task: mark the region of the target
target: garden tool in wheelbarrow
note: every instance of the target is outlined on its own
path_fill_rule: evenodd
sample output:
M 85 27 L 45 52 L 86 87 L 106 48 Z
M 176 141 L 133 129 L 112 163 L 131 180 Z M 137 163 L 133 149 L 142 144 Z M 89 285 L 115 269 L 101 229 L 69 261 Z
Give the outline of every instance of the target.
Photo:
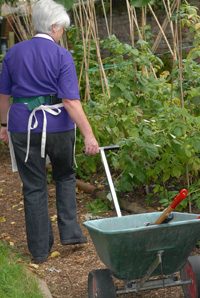
M 117 217 L 92 220 L 83 223 L 87 228 L 100 259 L 107 268 L 94 270 L 90 271 L 88 277 L 88 288 L 89 298 L 116 298 L 118 295 L 156 289 L 182 286 L 186 298 L 200 298 L 200 255 L 190 256 L 193 249 L 200 238 L 200 225 L 199 214 L 189 214 L 177 212 L 172 212 L 180 202 L 187 194 L 187 190 L 182 190 L 169 207 L 163 212 L 157 212 L 122 216 L 110 173 L 105 154 L 106 150 L 119 149 L 119 146 L 100 147 L 100 152 L 117 214 Z M 121 289 L 115 287 L 113 277 L 125 282 L 125 286 Z M 167 214 L 173 214 L 173 218 L 170 222 L 163 224 L 159 224 L 165 219 Z M 153 225 L 145 226 L 146 222 L 154 223 Z
M 166 223 L 170 222 L 173 218 L 174 217 L 172 211 L 185 199 L 187 195 L 187 191 L 186 189 L 182 189 L 179 194 L 175 197 L 173 201 L 163 212 L 159 217 L 154 223 L 150 223 L 148 222 L 144 224 L 147 226 L 152 225 L 152 224 L 156 225 L 159 224 Z

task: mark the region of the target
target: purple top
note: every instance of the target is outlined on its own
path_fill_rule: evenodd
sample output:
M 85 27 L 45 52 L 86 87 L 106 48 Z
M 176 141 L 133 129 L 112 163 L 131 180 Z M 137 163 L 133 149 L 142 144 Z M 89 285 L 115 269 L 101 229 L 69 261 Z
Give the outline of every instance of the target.
M 7 53 L 3 60 L 2 72 L 0 78 L 0 93 L 3 94 L 10 95 L 14 98 L 29 97 L 44 95 L 57 94 L 58 98 L 69 99 L 76 99 L 80 100 L 76 71 L 71 53 L 62 47 L 56 44 L 52 38 L 47 35 L 42 37 L 35 37 L 27 41 L 24 41 L 13 46 Z M 27 132 L 28 121 L 31 111 L 29 111 L 25 104 L 17 103 L 12 103 L 9 113 L 9 117 L 8 130 L 14 132 Z M 70 130 L 74 128 L 74 123 L 68 114 L 64 107 L 61 107 L 62 112 L 57 117 L 46 112 L 47 120 L 47 132 L 53 132 Z M 36 115 L 39 123 L 37 128 L 31 131 L 34 133 L 42 131 L 43 119 L 43 115 L 42 111 L 37 111 Z

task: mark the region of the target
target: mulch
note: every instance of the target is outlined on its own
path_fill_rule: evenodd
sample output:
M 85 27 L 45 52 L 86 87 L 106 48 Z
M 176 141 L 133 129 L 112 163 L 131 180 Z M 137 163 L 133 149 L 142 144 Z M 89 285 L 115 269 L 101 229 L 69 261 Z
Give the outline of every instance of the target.
M 28 250 L 26 241 L 25 222 L 23 205 L 22 184 L 18 173 L 12 173 L 8 147 L 0 145 L 0 235 L 0 240 L 5 241 L 12 245 L 19 254 L 19 262 L 24 262 L 25 265 L 46 282 L 53 298 L 84 298 L 88 297 L 88 289 L 87 282 L 89 272 L 94 269 L 106 268 L 97 255 L 95 248 L 86 228 L 82 224 L 88 216 L 87 204 L 93 201 L 93 196 L 77 189 L 77 206 L 78 210 L 77 215 L 78 220 L 82 226 L 83 234 L 88 237 L 88 243 L 80 245 L 62 246 L 60 242 L 56 219 L 55 190 L 54 182 L 48 185 L 49 197 L 49 213 L 51 217 L 55 240 L 52 251 L 56 257 L 49 256 L 48 261 L 37 266 L 31 263 L 31 256 Z M 149 298 L 153 297 L 180 298 L 185 297 L 181 287 L 174 288 L 162 289 L 134 294 L 124 294 L 119 297 L 126 298 L 136 297 Z M 102 217 L 111 217 L 116 216 L 114 210 L 111 210 L 106 213 L 101 214 Z M 196 247 L 192 254 L 200 254 L 200 250 Z M 121 282 L 114 279 L 117 287 L 121 287 Z M 123 215 L 127 214 L 125 211 Z

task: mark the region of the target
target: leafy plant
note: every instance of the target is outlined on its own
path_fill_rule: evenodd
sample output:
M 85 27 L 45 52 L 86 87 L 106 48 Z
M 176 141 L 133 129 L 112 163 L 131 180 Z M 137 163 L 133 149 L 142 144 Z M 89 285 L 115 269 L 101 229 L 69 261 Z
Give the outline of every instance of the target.
M 56 2 L 61 4 L 68 10 L 70 10 L 72 7 L 75 1 L 73 0 L 55 0 Z
M 0 57 L 0 62 L 2 62 L 5 55 L 6 54 L 1 54 Z
M 101 213 L 108 212 L 110 210 L 110 206 L 109 205 L 110 201 L 108 200 L 106 200 L 102 201 L 101 198 L 99 198 L 95 200 L 91 203 L 88 203 L 86 207 L 87 210 L 91 212 L 95 215 L 97 215 Z
M 114 35 L 100 42 L 101 48 L 109 52 L 109 57 L 103 60 L 103 64 L 110 90 L 110 97 L 102 93 L 97 64 L 97 59 L 94 45 L 91 41 L 92 50 L 90 60 L 89 70 L 91 97 L 83 106 L 100 146 L 119 144 L 120 148 L 118 153 L 111 152 L 107 154 L 109 164 L 114 167 L 118 175 L 115 182 L 119 191 L 132 191 L 135 187 L 145 184 L 154 184 L 155 188 L 164 187 L 157 192 L 163 205 L 168 204 L 174 195 L 164 186 L 175 180 L 182 186 L 186 171 L 186 166 L 193 186 L 191 197 L 196 206 L 200 206 L 198 187 L 196 183 L 199 179 L 200 159 L 200 115 L 199 111 L 200 99 L 199 95 L 200 75 L 200 67 L 196 59 L 199 54 L 198 42 L 199 38 L 199 19 L 196 8 L 184 3 L 181 9 L 182 26 L 189 26 L 194 43 L 195 49 L 182 61 L 184 108 L 180 105 L 180 92 L 179 63 L 175 64 L 173 70 L 169 69 L 165 72 L 161 71 L 163 64 L 162 60 L 152 54 L 149 41 L 139 40 L 134 48 L 127 44 L 121 43 Z M 82 154 L 83 138 L 78 130 L 77 135 L 77 159 L 78 167 L 77 171 L 80 176 L 89 177 L 91 171 L 96 171 L 100 160 L 99 156 L 86 156 Z M 80 37 L 80 33 L 72 27 L 71 36 L 73 49 L 79 75 L 81 69 L 79 61 L 83 53 Z M 83 79 L 81 90 L 82 98 L 85 90 L 86 83 Z M 184 209 L 188 203 L 188 198 L 179 207 L 180 211 Z M 146 4 L 150 1 L 135 1 L 135 3 Z M 174 13 L 172 20 L 178 17 L 177 13 Z M 149 28 L 145 28 L 147 36 Z M 154 5 L 159 2 L 155 1 Z
M 153 0 L 133 0 L 129 3 L 132 5 L 136 7 L 141 7 L 145 6 L 149 3 L 153 3 L 155 1 Z
M 49 185 L 52 181 L 52 169 L 50 168 L 51 169 L 47 169 L 47 182 Z

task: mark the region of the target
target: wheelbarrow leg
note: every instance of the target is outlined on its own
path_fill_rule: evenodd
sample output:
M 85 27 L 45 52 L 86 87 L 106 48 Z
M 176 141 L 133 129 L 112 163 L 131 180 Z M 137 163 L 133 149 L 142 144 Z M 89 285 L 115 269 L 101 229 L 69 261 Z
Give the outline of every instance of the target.
M 150 266 L 145 274 L 136 285 L 136 292 L 138 292 L 144 284 L 155 270 L 159 265 L 160 263 L 162 267 L 162 256 L 164 251 L 159 251 L 158 250 L 157 257 L 154 261 Z

